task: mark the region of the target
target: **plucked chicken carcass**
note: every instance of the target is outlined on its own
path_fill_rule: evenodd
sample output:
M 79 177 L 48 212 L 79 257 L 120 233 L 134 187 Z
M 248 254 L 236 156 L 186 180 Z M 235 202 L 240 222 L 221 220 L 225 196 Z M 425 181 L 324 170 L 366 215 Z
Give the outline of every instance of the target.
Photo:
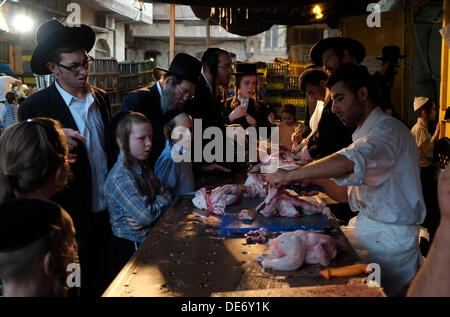
M 195 192 L 195 196 L 192 200 L 194 206 L 200 209 L 204 209 L 215 214 L 220 215 L 224 215 L 225 209 L 227 205 L 231 205 L 237 202 L 242 198 L 243 194 L 247 189 L 244 185 L 233 184 L 230 184 L 219 187 L 215 187 L 209 195 L 204 187 Z M 222 191 L 226 190 L 226 188 L 228 192 L 225 196 Z
M 281 216 L 292 217 L 298 217 L 300 214 L 296 207 L 301 207 L 302 212 L 308 215 L 319 213 L 327 213 L 328 209 L 325 204 L 310 202 L 312 201 L 307 201 L 283 187 L 277 187 L 269 184 L 266 198 L 261 204 L 256 207 L 256 211 L 258 211 L 266 217 L 274 215 L 277 210 Z
M 310 264 L 320 264 L 326 267 L 332 259 L 334 259 L 337 253 L 335 241 L 330 237 L 323 234 L 308 232 L 301 230 L 284 233 L 275 239 L 269 240 L 270 254 L 265 254 L 259 255 L 257 259 L 261 264 L 264 269 L 271 269 L 283 271 L 289 271 L 298 269 L 303 263 Z

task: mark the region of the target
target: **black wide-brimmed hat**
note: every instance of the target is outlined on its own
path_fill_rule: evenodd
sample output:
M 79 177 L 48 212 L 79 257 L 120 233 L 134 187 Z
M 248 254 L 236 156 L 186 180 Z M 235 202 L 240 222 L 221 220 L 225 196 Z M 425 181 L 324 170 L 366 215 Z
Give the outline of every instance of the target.
M 85 25 L 73 26 L 64 26 L 58 19 L 53 19 L 40 24 L 36 32 L 36 36 L 37 46 L 34 51 L 31 60 L 31 68 L 34 74 L 42 75 L 51 74 L 51 73 L 47 66 L 47 62 L 49 62 L 52 54 L 55 50 L 67 44 L 78 46 L 81 48 L 85 48 L 86 51 L 90 51 L 95 43 L 95 33 L 91 27 Z
M 393 60 L 402 59 L 406 57 L 406 55 L 400 55 L 400 49 L 398 46 L 394 45 L 389 45 L 391 46 L 387 46 L 383 47 L 382 52 L 382 56 L 377 57 L 378 60 L 386 61 Z
M 27 198 L 19 198 L 21 199 L 8 200 L 0 204 L 0 252 L 8 252 L 25 247 L 43 236 L 53 230 L 53 226 L 57 225 L 61 216 L 61 207 L 53 202 L 46 200 Z
M 329 38 L 323 39 L 318 42 L 311 48 L 310 55 L 313 62 L 318 66 L 323 66 L 322 56 L 325 51 L 329 49 L 344 49 L 348 51 L 351 55 L 355 57 L 357 63 L 361 63 L 365 57 L 366 51 L 363 45 L 358 41 L 350 38 L 342 37 L 331 37 Z
M 173 74 L 180 78 L 191 82 L 196 83 L 200 74 L 202 65 L 201 61 L 193 56 L 185 53 L 178 53 L 174 58 L 170 64 L 169 69 L 165 69 L 158 66 L 155 67 L 170 74 Z
M 235 71 L 234 75 L 263 75 L 263 73 L 258 73 L 257 71 L 257 67 L 256 63 L 245 63 L 241 62 L 236 64 L 236 73 Z

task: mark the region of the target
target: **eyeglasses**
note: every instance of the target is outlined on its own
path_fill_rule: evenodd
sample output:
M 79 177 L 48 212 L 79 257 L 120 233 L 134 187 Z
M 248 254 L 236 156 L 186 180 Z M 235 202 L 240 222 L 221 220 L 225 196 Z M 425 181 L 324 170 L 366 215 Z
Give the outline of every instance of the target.
M 81 64 L 77 64 L 70 66 L 66 66 L 58 63 L 54 63 L 57 65 L 72 72 L 77 72 L 83 70 L 81 69 L 89 70 L 90 66 L 91 61 L 92 63 L 92 59 L 93 58 L 89 57 Z
M 178 84 L 177 85 L 181 92 L 183 97 L 192 98 L 194 97 L 192 92 L 191 92 L 187 90 L 180 86 L 182 85 Z

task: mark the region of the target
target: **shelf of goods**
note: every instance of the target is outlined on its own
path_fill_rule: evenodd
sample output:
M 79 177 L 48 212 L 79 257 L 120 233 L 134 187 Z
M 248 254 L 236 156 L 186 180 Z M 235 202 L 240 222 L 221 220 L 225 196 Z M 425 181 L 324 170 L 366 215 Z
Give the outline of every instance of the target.
M 113 116 L 116 113 L 120 107 L 121 103 L 119 96 L 119 65 L 116 59 L 111 58 L 109 59 L 95 59 L 91 62 L 90 71 L 88 76 L 88 80 L 90 84 L 106 91 L 110 100 L 111 110 Z
M 294 64 L 286 62 L 276 62 L 266 64 L 266 70 L 258 69 L 259 72 L 264 72 L 266 75 L 265 81 L 266 95 L 266 103 L 280 116 L 279 112 L 282 106 L 288 104 L 293 104 L 297 109 L 297 119 L 304 120 L 305 113 L 306 99 L 305 94 L 300 91 L 300 76 L 304 69 L 303 65 Z

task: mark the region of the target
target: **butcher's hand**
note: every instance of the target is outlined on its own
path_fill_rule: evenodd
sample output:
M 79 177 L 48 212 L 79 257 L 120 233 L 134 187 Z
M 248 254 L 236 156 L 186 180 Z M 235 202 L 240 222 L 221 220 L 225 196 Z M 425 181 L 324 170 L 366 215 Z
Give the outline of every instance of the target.
M 131 225 L 134 230 L 139 231 L 137 230 L 141 230 L 145 227 L 143 226 L 138 223 L 131 217 L 127 214 L 125 214 L 125 217 L 129 225 Z
M 211 197 L 211 201 L 212 205 L 214 205 L 221 200 L 223 196 L 230 195 L 235 195 L 239 196 L 240 195 L 248 189 L 245 185 L 233 184 L 226 184 L 217 189 Z
M 85 143 L 87 142 L 87 138 L 79 133 L 79 132 L 69 128 L 63 128 L 62 130 L 66 137 L 67 143 L 69 150 L 72 150 L 78 146 L 77 140 L 80 140 Z
M 277 172 L 265 175 L 265 181 L 271 184 L 276 185 L 287 185 L 291 183 L 291 182 L 288 176 L 290 172 L 285 170 L 279 169 L 278 168 Z

